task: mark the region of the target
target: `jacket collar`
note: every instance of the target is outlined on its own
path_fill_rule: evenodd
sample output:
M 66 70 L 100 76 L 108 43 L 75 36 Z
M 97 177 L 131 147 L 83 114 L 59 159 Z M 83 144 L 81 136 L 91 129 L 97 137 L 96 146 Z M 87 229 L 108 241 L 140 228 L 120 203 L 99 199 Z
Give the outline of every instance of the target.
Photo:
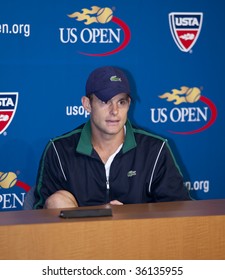
M 76 150 L 77 152 L 83 154 L 91 156 L 93 149 L 91 141 L 91 124 L 90 120 L 86 122 L 81 132 L 81 134 Z M 136 141 L 134 135 L 134 131 L 132 126 L 129 120 L 128 119 L 125 125 L 126 127 L 126 133 L 125 140 L 123 145 L 122 152 L 125 153 L 130 150 L 136 147 Z

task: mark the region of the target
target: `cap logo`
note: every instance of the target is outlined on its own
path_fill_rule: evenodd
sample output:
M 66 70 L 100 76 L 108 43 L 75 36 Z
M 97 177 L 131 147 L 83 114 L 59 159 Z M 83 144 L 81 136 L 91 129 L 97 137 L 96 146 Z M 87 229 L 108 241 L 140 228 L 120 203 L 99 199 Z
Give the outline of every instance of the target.
M 117 81 L 121 82 L 121 78 L 120 78 L 116 76 L 111 76 L 110 79 L 110 81 Z

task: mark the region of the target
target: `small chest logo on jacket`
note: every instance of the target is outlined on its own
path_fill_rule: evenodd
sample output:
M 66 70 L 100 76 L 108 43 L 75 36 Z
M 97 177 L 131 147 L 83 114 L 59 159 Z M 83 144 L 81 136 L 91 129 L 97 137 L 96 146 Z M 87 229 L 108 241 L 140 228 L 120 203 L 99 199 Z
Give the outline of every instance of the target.
M 136 171 L 131 170 L 127 173 L 127 177 L 131 177 L 136 176 Z

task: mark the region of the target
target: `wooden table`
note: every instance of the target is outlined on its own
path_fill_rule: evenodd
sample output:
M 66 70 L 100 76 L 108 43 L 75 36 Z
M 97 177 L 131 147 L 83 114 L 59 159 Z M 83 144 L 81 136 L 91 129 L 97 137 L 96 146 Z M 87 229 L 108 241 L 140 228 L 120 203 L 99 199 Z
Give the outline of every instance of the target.
M 112 206 L 113 215 L 109 217 L 64 219 L 59 217 L 60 209 L 42 210 L 0 212 L 0 259 L 45 260 L 67 259 L 108 260 L 132 259 L 143 260 L 151 259 L 156 260 L 174 260 L 189 259 L 193 260 L 202 259 L 225 259 L 225 200 L 216 200 L 173 202 L 168 202 L 149 204 L 141 204 L 117 206 Z M 104 208 L 109 206 L 100 206 Z

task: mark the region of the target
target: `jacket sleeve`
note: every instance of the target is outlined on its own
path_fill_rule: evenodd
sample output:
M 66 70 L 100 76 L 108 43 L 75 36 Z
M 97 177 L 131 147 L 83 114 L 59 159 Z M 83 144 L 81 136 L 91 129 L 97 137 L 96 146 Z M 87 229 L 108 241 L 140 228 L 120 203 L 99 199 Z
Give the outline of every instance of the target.
M 40 161 L 39 165 L 35 191 L 34 194 L 35 198 L 34 207 L 32 208 L 36 209 L 43 208 L 46 199 L 52 194 L 58 190 L 65 189 L 67 184 L 66 177 L 62 168 L 60 157 L 58 153 L 54 142 L 50 141 L 45 148 Z
M 154 173 L 152 180 L 151 186 L 149 186 L 149 190 L 152 197 L 155 202 L 171 201 L 175 201 L 190 200 L 191 198 L 188 190 L 184 184 L 183 177 L 174 157 L 170 148 L 167 141 L 163 143 L 162 148 L 157 161 Z

